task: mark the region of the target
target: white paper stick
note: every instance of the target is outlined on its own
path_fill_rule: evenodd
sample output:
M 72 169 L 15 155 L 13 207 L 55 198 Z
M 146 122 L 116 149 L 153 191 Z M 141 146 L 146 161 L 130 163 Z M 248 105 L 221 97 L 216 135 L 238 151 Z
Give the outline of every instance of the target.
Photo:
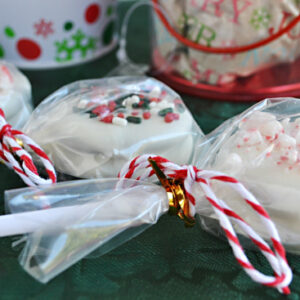
M 22 213 L 12 214 L 5 215 L 0 217 L 0 237 L 4 237 L 8 236 L 25 234 L 34 232 L 47 226 L 51 226 L 53 227 L 56 225 L 62 226 L 71 220 L 75 220 L 81 217 L 88 211 L 92 211 L 98 205 L 94 202 L 93 204 L 54 208 L 35 211 L 26 212 Z

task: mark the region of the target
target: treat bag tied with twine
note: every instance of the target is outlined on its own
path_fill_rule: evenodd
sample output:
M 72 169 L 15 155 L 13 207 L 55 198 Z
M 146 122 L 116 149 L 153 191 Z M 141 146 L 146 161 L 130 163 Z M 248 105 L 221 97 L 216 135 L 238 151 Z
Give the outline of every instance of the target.
M 198 156 L 197 166 L 207 170 L 218 170 L 236 178 L 244 184 L 257 198 L 270 215 L 278 230 L 283 243 L 288 251 L 300 254 L 300 188 L 299 184 L 300 174 L 300 100 L 294 98 L 266 99 L 241 114 L 225 122 L 206 137 L 197 147 Z M 239 211 L 244 218 L 249 224 L 253 224 L 254 229 L 265 238 L 267 234 L 265 228 L 258 222 L 257 215 L 252 213 L 247 205 L 240 201 L 236 193 L 219 183 L 213 182 L 213 188 L 218 197 L 227 199 L 232 209 Z M 201 216 L 209 217 L 200 219 L 204 228 L 214 234 L 222 234 L 216 222 L 212 222 L 217 216 L 206 203 L 202 203 L 198 211 Z M 237 232 L 241 233 L 240 229 L 236 228 Z
M 283 293 L 289 294 L 288 286 L 292 278 L 292 274 L 286 260 L 284 248 L 281 244 L 276 228 L 267 213 L 251 193 L 240 183 L 235 179 L 219 172 L 200 170 L 193 166 L 179 166 L 159 156 L 144 154 L 127 163 L 120 172 L 119 179 L 103 179 L 85 180 L 60 183 L 52 186 L 6 192 L 7 206 L 10 211 L 16 213 L 1 217 L 2 236 L 21 234 L 29 234 L 25 237 L 26 245 L 20 259 L 21 264 L 27 272 L 42 282 L 46 282 L 65 269 L 104 244 L 99 250 L 101 255 L 144 229 L 146 224 L 154 224 L 162 213 L 166 212 L 169 206 L 172 212 L 178 214 L 189 226 L 194 224 L 194 217 L 205 198 L 212 206 L 226 235 L 237 261 L 254 281 L 276 288 Z M 219 181 L 233 189 L 260 215 L 261 221 L 266 228 L 273 245 L 274 252 L 269 246 L 249 225 L 222 200 L 215 195 L 211 185 L 211 181 Z M 275 276 L 264 275 L 253 267 L 245 254 L 232 225 L 236 221 L 266 258 L 274 271 Z M 145 182 L 149 179 L 156 181 L 153 177 L 155 173 L 164 187 Z M 124 231 L 125 238 L 117 234 Z
M 253 194 L 238 180 L 218 170 L 203 170 L 191 165 L 178 165 L 160 156 L 143 154 L 126 163 L 119 173 L 119 180 L 115 180 L 112 187 L 101 186 L 93 192 L 92 186 L 84 187 L 89 181 L 68 182 L 63 184 L 13 192 L 8 198 L 14 197 L 6 203 L 9 210 L 17 213 L 1 217 L 1 236 L 21 234 L 29 234 L 22 261 L 26 270 L 36 278 L 45 282 L 104 243 L 103 234 L 99 233 L 86 243 L 74 233 L 83 228 L 106 228 L 106 224 L 112 224 L 112 220 L 117 220 L 118 225 L 124 224 L 122 212 L 126 212 L 124 229 L 134 228 L 136 223 L 126 223 L 129 219 L 143 216 L 145 211 L 150 213 L 151 218 L 142 219 L 136 225 L 154 223 L 162 212 L 167 210 L 168 205 L 189 225 L 194 224 L 195 213 L 203 214 L 204 202 L 209 203 L 223 230 L 238 262 L 253 280 L 267 286 L 275 287 L 282 293 L 289 294 L 288 286 L 292 278 L 292 272 L 288 265 L 283 247 L 275 225 L 268 214 L 255 197 L 255 187 Z M 224 141 L 230 141 L 229 145 L 224 144 L 225 157 L 228 157 L 228 149 L 235 148 L 242 150 L 232 155 L 229 161 L 234 167 L 249 154 L 248 147 L 255 145 L 258 152 L 263 150 L 264 155 L 261 161 L 266 157 L 270 159 L 264 167 L 275 174 L 274 165 L 281 166 L 283 162 L 288 162 L 290 171 L 298 167 L 297 139 L 299 130 L 297 109 L 300 99 L 278 99 L 270 101 L 266 100 L 245 113 L 240 125 L 234 129 L 236 117 L 224 124 L 235 130 Z M 136 211 L 136 203 L 130 204 L 127 211 L 122 207 L 118 211 L 110 202 L 106 209 L 97 209 L 100 202 L 98 194 L 109 192 L 106 204 L 120 195 L 119 188 L 126 194 L 138 185 L 138 181 L 144 186 L 149 178 L 153 178 L 155 173 L 165 189 L 158 187 L 160 195 L 155 191 L 151 191 L 151 195 L 164 202 L 163 209 L 147 205 L 140 213 Z M 13 150 L 23 161 L 24 170 L 32 168 L 30 156 L 15 142 L 18 136 L 35 152 L 40 155 L 50 178 L 44 181 L 34 177 L 39 181 L 28 185 L 54 183 L 56 179 L 52 164 L 48 166 L 49 160 L 45 153 L 27 137 L 20 132 L 11 129 L 10 124 L 2 125 L 2 155 Z M 274 271 L 274 276 L 265 275 L 254 268 L 244 252 L 233 225 L 246 234 L 259 249 L 268 261 Z M 238 197 L 235 202 L 239 201 L 248 205 L 259 218 L 264 238 L 272 242 L 274 251 L 236 210 L 231 208 L 227 198 L 233 199 L 232 190 Z M 195 149 L 198 159 L 202 151 L 214 143 L 207 139 Z M 119 232 L 120 226 L 114 227 L 105 235 L 106 241 L 111 239 Z M 69 245 L 65 232 L 71 228 L 75 229 L 72 233 L 74 244 Z M 113 179 L 98 179 L 99 183 L 109 182 Z M 141 194 L 139 190 L 136 196 L 141 202 Z M 52 264 L 52 260 L 59 261 L 58 265 Z M 125 202 L 136 197 L 130 195 Z M 47 270 L 40 267 L 44 262 Z M 264 105 L 271 109 L 263 111 Z M 54 239 L 47 244 L 49 236 Z M 209 155 L 215 154 L 212 147 Z M 291 172 L 289 179 L 293 182 L 293 177 Z M 128 182 L 129 178 L 137 181 Z M 76 190 L 76 183 L 81 187 Z M 221 127 L 215 131 L 222 132 Z M 223 194 L 219 193 L 221 185 Z M 51 253 L 49 259 L 47 248 Z M 73 204 L 79 199 L 78 205 Z M 145 200 L 150 198 L 145 194 Z M 279 111 L 275 111 L 278 104 Z M 1 118 L 5 119 L 2 112 Z M 221 159 L 221 164 L 226 160 Z M 246 212 L 246 217 L 251 215 Z M 89 205 L 89 199 L 93 204 Z M 218 182 L 220 186 L 213 183 Z M 250 157 L 254 162 L 254 157 Z
M 128 76 L 79 81 L 63 87 L 52 94 L 39 104 L 22 130 L 40 145 L 49 156 L 58 172 L 80 178 L 104 178 L 117 177 L 118 173 L 124 164 L 138 155 L 149 153 L 154 153 L 165 157 L 178 164 L 191 164 L 195 159 L 195 146 L 204 135 L 179 95 L 162 83 L 149 77 L 132 77 Z

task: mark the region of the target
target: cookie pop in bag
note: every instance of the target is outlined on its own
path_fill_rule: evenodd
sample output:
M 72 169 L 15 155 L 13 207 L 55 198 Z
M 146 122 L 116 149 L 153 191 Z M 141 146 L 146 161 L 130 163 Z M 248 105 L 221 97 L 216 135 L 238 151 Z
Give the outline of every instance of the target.
M 193 163 L 195 152 L 195 146 L 203 135 L 202 131 L 197 125 L 178 94 L 165 85 L 155 79 L 144 77 L 116 77 L 96 80 L 79 81 L 63 87 L 44 100 L 35 110 L 24 128 L 24 132 L 35 140 L 46 152 L 53 161 L 57 171 L 69 175 L 82 178 L 107 177 L 116 177 L 122 166 L 131 159 L 138 155 L 148 153 L 156 153 L 180 164 Z
M 280 292 L 288 294 L 292 276 L 278 232 L 268 213 L 258 201 L 261 194 L 257 194 L 255 185 L 249 190 L 240 180 L 220 171 L 221 165 L 215 165 L 216 169 L 200 169 L 199 166 L 208 162 L 210 158 L 215 162 L 215 151 L 217 144 L 222 150 L 222 143 L 214 144 L 212 140 L 203 137 L 202 142 L 196 144 L 186 153 L 190 154 L 192 149 L 193 159 L 198 158 L 197 166 L 186 164 L 179 165 L 161 156 L 156 155 L 142 154 L 126 162 L 119 172 L 119 178 L 113 179 L 103 178 L 60 183 L 55 185 L 6 192 L 7 206 L 12 214 L 0 217 L 1 236 L 26 234 L 26 244 L 20 259 L 21 264 L 27 272 L 40 281 L 46 282 L 94 250 L 99 248 L 100 253 L 104 253 L 132 237 L 149 225 L 155 223 L 161 215 L 168 210 L 182 218 L 189 227 L 195 223 L 196 214 L 218 219 L 238 262 L 253 280 L 265 285 L 277 288 Z M 246 256 L 240 243 L 236 231 L 240 231 L 250 238 L 266 258 L 274 271 L 274 276 L 265 275 L 254 268 Z M 113 126 L 114 115 L 117 103 L 110 109 L 109 101 L 105 105 L 105 111 L 109 114 L 100 116 L 91 110 L 80 111 L 78 104 L 74 112 L 82 116 L 87 115 L 87 120 L 93 119 L 95 113 L 99 119 L 94 121 L 106 123 L 103 118 L 110 116 L 108 124 Z M 245 115 L 249 117 L 259 110 L 270 107 L 269 116 L 259 123 L 255 118 L 254 123 L 258 126 L 265 124 L 265 120 L 277 118 L 276 112 L 268 102 L 264 102 Z M 287 140 L 282 129 L 276 122 L 278 131 L 272 135 L 272 126 L 266 127 L 265 140 L 270 142 Z M 166 123 L 178 122 L 177 112 L 168 110 L 164 116 L 159 108 L 158 115 Z M 243 127 L 236 127 L 234 122 L 227 122 L 218 130 L 227 132 L 233 129 L 233 133 L 242 132 Z M 134 93 L 122 100 L 122 105 L 135 100 L 139 90 L 135 79 Z M 291 111 L 299 105 L 299 100 L 288 100 L 279 102 L 291 107 Z M 283 122 L 295 129 L 291 135 L 297 134 L 297 127 L 292 119 Z M 281 226 L 289 224 L 278 215 L 277 223 Z M 267 192 L 262 198 L 262 202 L 273 201 L 268 196 L 268 186 Z M 46 155 L 35 147 L 36 151 L 45 161 Z M 257 232 L 263 236 L 273 244 L 272 249 Z M 67 92 L 63 89 L 55 95 L 59 98 Z M 232 134 L 228 134 L 223 141 L 226 150 L 226 143 Z M 277 163 L 277 155 L 266 155 Z M 69 134 L 64 136 L 66 142 L 73 139 Z M 243 202 L 248 206 L 239 215 Z M 230 202 L 232 194 L 236 195 L 234 205 Z M 86 99 L 77 99 L 77 104 L 84 100 L 83 104 L 87 105 Z M 137 116 L 132 114 L 125 119 L 128 121 Z M 4 134 L 4 139 L 8 138 L 7 134 L 17 134 L 10 131 Z M 139 102 L 131 104 L 130 113 L 134 104 L 145 105 Z M 161 181 L 161 187 L 151 183 Z M 227 147 L 235 147 L 232 140 Z M 244 127 L 251 133 L 255 129 Z M 287 150 L 294 150 L 290 144 Z M 97 104 L 92 109 L 98 108 L 102 112 Z M 222 162 L 226 163 L 226 154 Z M 15 146 L 9 151 L 16 151 Z M 294 201 L 291 194 L 289 201 Z M 237 207 L 237 211 L 230 207 Z M 262 191 L 264 185 L 262 180 Z M 258 232 L 253 229 L 252 224 Z
M 243 113 L 229 120 L 207 136 L 205 142 L 200 144 L 198 148 L 201 152 L 198 157 L 197 165 L 201 168 L 221 171 L 238 179 L 258 197 L 261 203 L 267 210 L 278 229 L 283 242 L 289 251 L 300 254 L 300 205 L 299 198 L 300 188 L 299 184 L 300 160 L 300 99 L 286 98 L 284 99 L 269 99 L 259 103 Z M 214 189 L 219 197 L 229 199 L 232 208 L 241 212 L 247 222 L 254 224 L 254 228 L 262 235 L 266 236 L 265 228 L 257 224 L 257 219 L 239 199 L 236 194 L 220 185 L 215 185 Z M 203 220 L 205 227 L 212 232 L 217 233 L 216 227 Z M 206 210 L 202 206 L 204 215 L 212 218 L 216 218 L 215 214 Z
M 10 124 L 16 128 L 20 129 L 25 123 L 28 119 L 32 111 L 31 94 L 31 86 L 29 81 L 16 67 L 9 63 L 0 60 L 0 107 L 4 110 L 7 119 Z

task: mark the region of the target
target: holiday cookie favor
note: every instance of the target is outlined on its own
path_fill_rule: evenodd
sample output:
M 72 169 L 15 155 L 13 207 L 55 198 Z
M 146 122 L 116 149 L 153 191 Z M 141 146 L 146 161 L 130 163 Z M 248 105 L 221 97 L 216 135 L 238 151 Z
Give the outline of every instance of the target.
M 159 82 L 148 78 L 113 78 L 105 80 L 75 83 L 58 91 L 43 102 L 26 126 L 36 122 L 35 137 L 46 136 L 50 146 L 56 143 L 60 145 L 48 151 L 57 161 L 57 155 L 63 153 L 66 164 L 77 163 L 80 167 L 80 160 L 74 159 L 70 148 L 84 157 L 90 148 L 97 153 L 112 153 L 108 161 L 118 152 L 108 146 L 109 140 L 105 135 L 118 138 L 112 145 L 119 145 L 120 139 L 130 141 L 127 149 L 135 149 L 137 143 L 140 150 L 155 145 L 154 151 L 164 151 L 176 161 L 182 160 L 181 165 L 157 154 L 129 153 L 124 166 L 111 165 L 111 173 L 119 173 L 115 178 L 102 178 L 64 182 L 56 184 L 55 170 L 46 153 L 27 134 L 14 130 L 7 124 L 1 111 L 0 116 L 2 137 L 0 154 L 6 165 L 12 167 L 27 184 L 35 187 L 5 192 L 6 207 L 11 214 L 0 217 L 1 237 L 26 233 L 26 244 L 19 261 L 27 272 L 40 281 L 47 282 L 85 256 L 97 249 L 99 254 L 103 254 L 124 242 L 158 221 L 159 217 L 168 210 L 170 214 L 179 216 L 188 227 L 196 225 L 196 214 L 205 228 L 217 234 L 220 227 L 226 237 L 238 263 L 253 281 L 275 288 L 281 293 L 290 294 L 289 285 L 292 279 L 292 271 L 288 264 L 283 243 L 289 251 L 299 252 L 299 189 L 297 184 L 299 175 L 299 133 L 300 99 L 265 100 L 244 113 L 226 122 L 210 135 L 201 137 L 201 131 L 191 131 L 194 125 L 190 115 L 174 93 Z M 263 274 L 252 265 L 240 241 L 240 234 L 245 235 L 265 257 L 272 269 L 274 275 Z M 39 175 L 29 152 L 38 157 L 48 175 L 49 180 Z M 122 135 L 106 126 L 128 129 L 138 126 L 143 130 L 143 138 L 134 139 L 142 135 L 139 130 L 124 131 Z M 93 127 L 85 125 L 87 121 L 102 125 L 98 136 L 89 132 Z M 165 127 L 181 120 L 186 121 L 173 131 Z M 100 149 L 88 139 L 104 142 Z M 152 120 L 151 128 L 141 125 Z M 169 143 L 168 149 L 163 143 L 166 139 Z M 56 167 L 61 170 L 61 165 L 56 161 Z M 83 123 L 82 130 L 76 123 Z M 48 120 L 57 122 L 48 124 Z M 46 119 L 43 125 L 42 116 Z
M 182 101 L 179 95 L 160 82 L 150 78 L 118 77 L 114 78 L 76 82 L 62 88 L 43 101 L 33 113 L 23 130 L 43 148 L 53 161 L 57 171 L 70 175 L 83 178 L 100 177 L 116 177 L 121 168 L 127 161 L 140 154 L 151 153 L 162 155 L 175 162 L 182 164 L 191 163 L 194 159 L 194 149 L 198 138 L 204 136 Z
M 0 61 L 0 107 L 4 110 L 7 119 L 10 124 L 15 128 L 21 128 L 25 123 L 28 119 L 30 115 L 32 110 L 31 95 L 31 86 L 29 80 L 15 67 L 13 65 L 3 61 Z
M 200 152 L 198 163 L 200 167 L 221 171 L 233 176 L 242 182 L 259 198 L 262 205 L 266 208 L 272 219 L 276 224 L 281 235 L 282 240 L 290 251 L 300 253 L 300 204 L 299 200 L 300 190 L 300 100 L 291 98 L 266 100 L 254 106 L 242 114 L 226 122 L 206 137 L 209 140 L 199 146 Z M 256 218 L 238 198 L 234 192 L 217 185 L 217 195 L 221 198 L 231 199 L 230 206 L 234 209 L 243 213 L 245 220 L 252 224 L 260 233 L 265 234 L 265 229 L 257 222 Z M 216 232 L 215 227 L 211 231 Z M 209 216 L 215 217 L 213 213 Z

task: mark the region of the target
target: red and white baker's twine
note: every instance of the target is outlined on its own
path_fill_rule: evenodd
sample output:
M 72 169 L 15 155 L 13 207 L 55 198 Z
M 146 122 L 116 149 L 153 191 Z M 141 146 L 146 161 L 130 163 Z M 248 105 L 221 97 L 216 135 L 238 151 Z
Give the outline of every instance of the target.
M 137 157 L 125 165 L 119 174 L 119 178 L 132 178 L 138 180 L 145 180 L 155 174 L 148 160 L 150 158 L 155 161 L 159 168 L 164 172 L 166 176 L 183 181 L 186 196 L 190 204 L 190 215 L 194 216 L 196 212 L 195 210 L 196 198 L 193 191 L 196 183 L 202 190 L 206 198 L 212 206 L 226 235 L 237 261 L 243 268 L 248 275 L 255 281 L 264 285 L 276 288 L 281 292 L 285 294 L 290 294 L 289 285 L 292 279 L 292 272 L 286 259 L 285 249 L 281 243 L 279 235 L 274 224 L 265 210 L 251 193 L 239 182 L 235 179 L 219 172 L 200 170 L 193 166 L 180 166 L 173 163 L 162 157 L 153 155 L 143 155 Z M 270 236 L 273 246 L 274 252 L 269 246 L 249 225 L 222 200 L 215 195 L 210 184 L 212 180 L 219 181 L 229 186 L 237 192 L 245 201 L 249 205 L 258 213 Z M 267 259 L 274 271 L 274 276 L 270 276 L 263 274 L 254 268 L 248 259 L 244 251 L 234 230 L 231 222 L 238 224 Z
M 0 108 L 0 159 L 4 164 L 10 168 L 14 169 L 15 171 L 22 179 L 28 186 L 34 186 L 47 184 L 51 184 L 56 182 L 56 173 L 52 163 L 44 151 L 31 139 L 23 133 L 21 131 L 13 130 L 11 126 L 6 121 L 4 113 Z M 23 148 L 19 145 L 16 139 L 19 139 L 23 144 L 25 148 L 31 149 L 37 156 L 43 164 L 48 175 L 50 179 L 45 179 L 41 177 L 38 173 L 37 169 L 30 154 Z

